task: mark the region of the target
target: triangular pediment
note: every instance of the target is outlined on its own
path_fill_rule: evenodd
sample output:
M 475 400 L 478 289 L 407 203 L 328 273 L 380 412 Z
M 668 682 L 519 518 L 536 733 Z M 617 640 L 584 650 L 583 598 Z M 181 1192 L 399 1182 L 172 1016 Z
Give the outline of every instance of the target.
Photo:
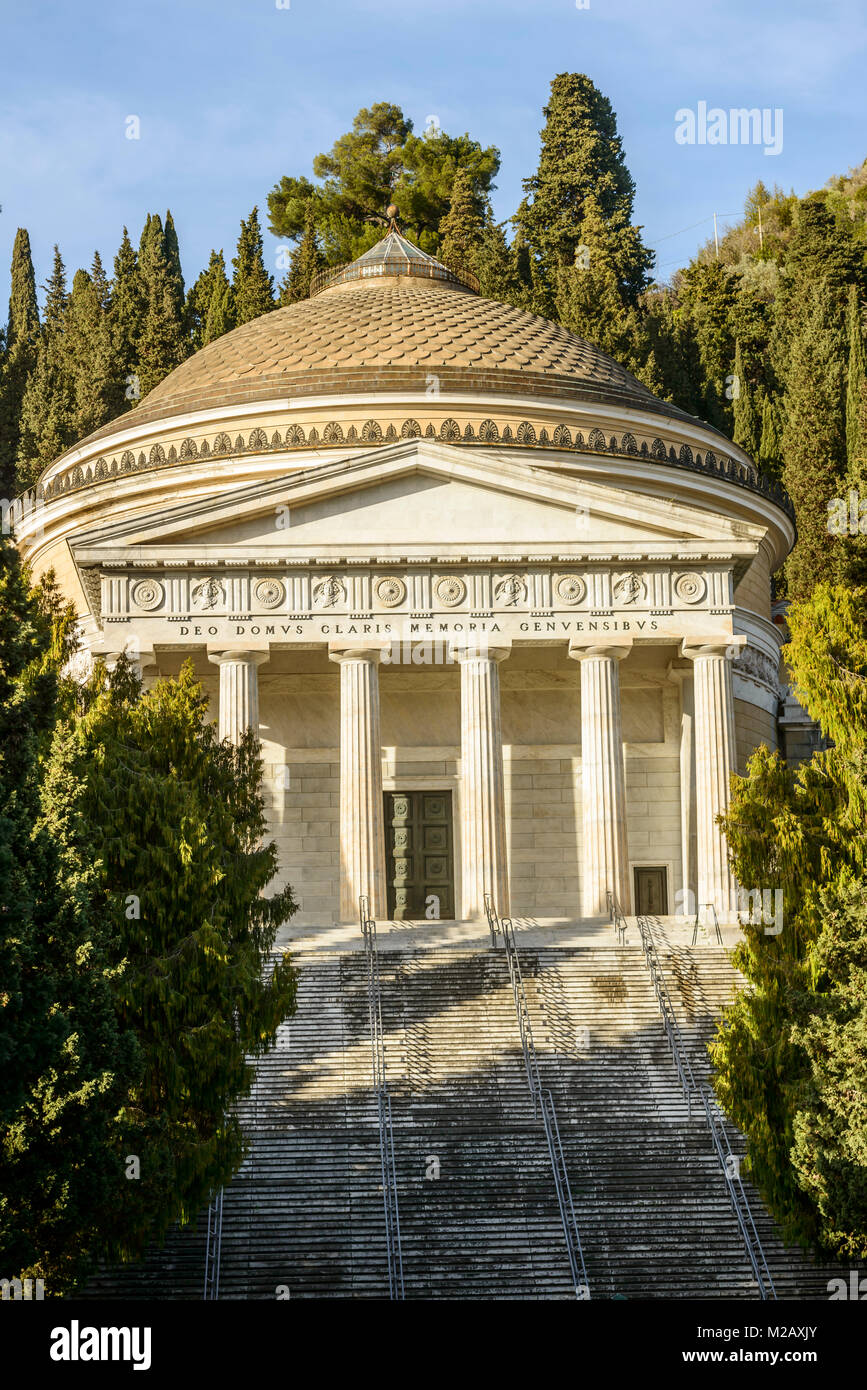
M 554 469 L 517 462 L 506 456 L 413 439 L 366 454 L 166 506 L 139 517 L 109 523 L 77 536 L 72 548 L 80 564 L 109 551 L 145 556 L 231 553 L 236 556 L 299 553 L 374 553 L 387 548 L 487 547 L 678 546 L 695 542 L 756 544 L 761 528 L 730 521 L 705 507 L 637 490 L 618 481 L 559 474 Z

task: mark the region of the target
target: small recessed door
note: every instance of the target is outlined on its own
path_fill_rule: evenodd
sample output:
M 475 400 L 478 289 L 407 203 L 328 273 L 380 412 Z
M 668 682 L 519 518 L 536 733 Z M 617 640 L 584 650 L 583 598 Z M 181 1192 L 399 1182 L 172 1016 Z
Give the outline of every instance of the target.
M 634 869 L 634 879 L 636 915 L 656 916 L 667 915 L 669 910 L 668 903 L 667 869 L 663 867 L 643 867 Z
M 450 791 L 385 792 L 385 809 L 388 911 L 393 920 L 445 920 L 454 918 L 454 876 L 452 799 Z

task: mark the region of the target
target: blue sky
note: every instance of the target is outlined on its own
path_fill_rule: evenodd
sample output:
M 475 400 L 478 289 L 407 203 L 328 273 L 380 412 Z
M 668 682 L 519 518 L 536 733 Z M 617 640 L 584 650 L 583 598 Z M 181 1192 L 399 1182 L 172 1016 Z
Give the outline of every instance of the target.
M 613 103 L 637 192 L 636 217 L 658 255 L 658 274 L 664 279 L 712 234 L 712 213 L 739 215 L 746 192 L 759 179 L 804 193 L 867 158 L 866 82 L 867 8 L 861 0 L 596 0 L 581 10 L 570 0 L 309 0 L 225 0 L 65 0 L 0 0 L 0 316 L 5 317 L 9 262 L 16 226 L 29 228 L 40 283 L 48 276 L 52 243 L 58 241 L 70 272 L 100 251 L 109 266 L 125 223 L 136 241 L 146 212 L 171 208 L 177 224 L 185 277 L 194 279 L 214 245 L 232 256 L 240 219 L 257 203 L 264 223 L 266 194 L 282 174 L 310 174 L 311 158 L 350 126 L 357 109 L 381 99 L 396 102 L 421 131 L 432 114 L 449 133 L 466 132 L 503 152 L 494 205 L 499 220 L 511 215 L 537 159 L 542 108 L 555 73 L 586 71 Z M 761 146 L 679 145 L 674 137 L 678 109 L 707 106 L 783 108 L 783 152 L 766 156 Z M 141 139 L 124 137 L 129 115 L 140 117 Z M 268 234 L 265 249 L 272 270 L 278 242 Z

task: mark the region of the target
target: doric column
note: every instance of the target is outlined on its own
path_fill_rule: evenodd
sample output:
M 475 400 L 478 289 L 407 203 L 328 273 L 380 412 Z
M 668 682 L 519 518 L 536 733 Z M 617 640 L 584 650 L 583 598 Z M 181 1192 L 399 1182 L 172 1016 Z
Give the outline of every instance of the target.
M 681 874 L 680 899 L 676 900 L 678 914 L 686 917 L 694 916 L 697 899 L 696 840 L 695 721 L 693 668 L 691 664 L 669 667 L 668 674 L 680 689 L 681 719 L 680 750 L 681 848 Z
M 484 916 L 484 893 L 490 893 L 498 913 L 507 917 L 510 912 L 510 901 L 506 841 L 504 779 L 498 663 L 509 654 L 509 647 L 486 648 L 453 646 L 453 652 L 461 667 L 461 795 L 462 915 L 466 920 Z
M 581 719 L 583 858 L 582 896 L 584 916 L 597 916 L 607 911 L 606 890 L 614 893 L 623 912 L 629 913 L 631 900 L 629 874 L 619 670 L 619 663 L 630 651 L 632 642 L 580 646 L 572 641 L 568 655 L 581 662 Z
M 387 913 L 383 809 L 382 760 L 378 666 L 382 655 L 380 648 L 329 647 L 329 657 L 340 665 L 341 682 L 340 765 L 340 848 L 341 880 L 340 909 L 342 921 L 357 921 L 361 894 L 369 897 L 372 916 L 380 919 Z
M 743 639 L 729 637 L 705 641 L 691 639 L 683 643 L 682 654 L 693 661 L 694 690 L 698 906 L 713 903 L 720 919 L 730 917 L 736 902 L 735 881 L 729 867 L 726 839 L 715 818 L 728 810 L 730 795 L 730 777 L 735 768 L 734 706 L 732 689 L 731 656 Z
M 208 650 L 209 660 L 218 665 L 220 673 L 219 706 L 219 735 L 221 740 L 228 739 L 235 744 L 239 743 L 245 730 L 251 728 L 259 735 L 258 666 L 268 659 L 268 652 L 263 650 Z

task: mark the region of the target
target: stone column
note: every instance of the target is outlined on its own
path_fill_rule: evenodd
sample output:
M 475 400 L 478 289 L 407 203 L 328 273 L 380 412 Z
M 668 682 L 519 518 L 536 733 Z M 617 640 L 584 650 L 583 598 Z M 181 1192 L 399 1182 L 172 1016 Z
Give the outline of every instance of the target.
M 607 911 L 606 890 L 615 894 L 623 912 L 628 914 L 631 908 L 626 817 L 624 761 L 620 696 L 619 663 L 631 651 L 631 642 L 581 646 L 570 642 L 569 656 L 581 662 L 581 721 L 583 853 L 582 900 L 583 916 L 597 916 Z
M 249 727 L 259 736 L 258 666 L 268 659 L 268 652 L 261 650 L 234 650 L 208 651 L 209 660 L 218 665 L 220 673 L 219 706 L 219 739 L 228 739 L 235 744 L 239 743 L 244 732 Z
M 498 663 L 509 655 L 509 647 L 486 648 L 454 646 L 453 652 L 461 667 L 461 825 L 462 893 L 461 911 L 463 919 L 476 919 L 484 915 L 484 893 L 490 893 L 500 917 L 510 914 L 509 880 L 506 847 L 505 800 Z
M 704 642 L 699 639 L 684 640 L 682 654 L 693 661 L 694 681 L 697 861 L 698 906 L 713 903 L 720 920 L 730 918 L 736 906 L 735 881 L 729 867 L 726 839 L 715 818 L 729 809 L 730 775 L 736 770 L 731 653 L 744 639 L 722 637 Z
M 668 676 L 679 686 L 681 701 L 680 775 L 681 825 L 681 896 L 677 906 L 679 914 L 686 917 L 694 917 L 697 899 L 696 846 L 696 799 L 694 682 L 692 665 L 669 666 Z
M 374 918 L 383 918 L 387 913 L 379 685 L 378 668 L 382 653 L 379 648 L 356 648 L 329 646 L 329 658 L 339 664 L 341 681 L 340 768 L 340 854 L 341 876 L 340 911 L 343 922 L 355 922 L 359 914 L 359 896 L 367 895 Z

